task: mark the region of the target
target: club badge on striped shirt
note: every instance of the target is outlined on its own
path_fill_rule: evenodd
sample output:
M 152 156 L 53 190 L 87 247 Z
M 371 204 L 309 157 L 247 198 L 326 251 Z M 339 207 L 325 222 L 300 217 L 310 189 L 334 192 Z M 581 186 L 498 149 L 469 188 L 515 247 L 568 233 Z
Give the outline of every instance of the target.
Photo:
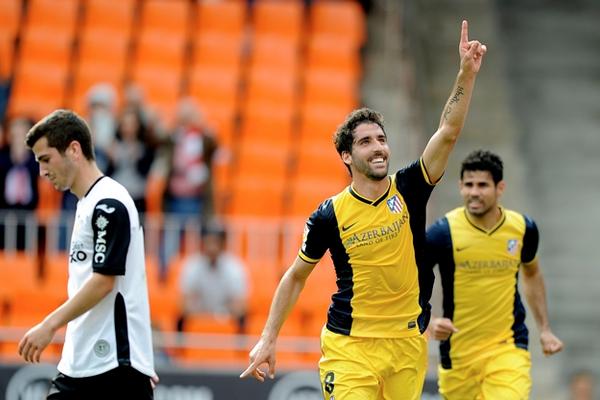
M 388 207 L 392 213 L 396 213 L 398 214 L 402 212 L 403 208 L 402 202 L 398 196 L 399 195 L 395 195 L 386 201 L 388 206 Z

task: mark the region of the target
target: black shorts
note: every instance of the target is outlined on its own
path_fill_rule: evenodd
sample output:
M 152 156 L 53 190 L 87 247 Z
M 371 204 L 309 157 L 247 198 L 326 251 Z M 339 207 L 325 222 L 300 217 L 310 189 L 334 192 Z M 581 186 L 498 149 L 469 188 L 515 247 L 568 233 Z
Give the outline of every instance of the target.
M 52 380 L 47 400 L 78 400 L 87 399 L 94 400 L 99 399 L 124 400 L 153 400 L 153 391 L 149 377 L 129 366 L 121 366 L 101 374 L 89 377 L 77 378 L 73 378 L 60 373 Z

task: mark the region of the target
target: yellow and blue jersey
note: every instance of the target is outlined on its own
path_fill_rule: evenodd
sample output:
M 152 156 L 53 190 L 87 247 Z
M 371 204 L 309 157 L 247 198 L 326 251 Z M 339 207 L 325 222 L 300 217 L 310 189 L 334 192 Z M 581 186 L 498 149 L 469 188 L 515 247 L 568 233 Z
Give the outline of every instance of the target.
M 427 230 L 427 266 L 439 265 L 443 294 L 443 316 L 452 320 L 458 331 L 447 340 L 440 342 L 440 360 L 442 368 L 446 369 L 467 364 L 502 344 L 513 344 L 519 348 L 528 349 L 528 331 L 525 325 L 525 310 L 518 289 L 518 272 L 521 264 L 531 262 L 535 259 L 539 240 L 539 234 L 535 222 L 525 215 L 501 208 L 502 217 L 493 228 L 486 230 L 472 223 L 464 206 L 447 213 Z
M 308 219 L 305 229 L 304 240 L 298 256 L 308 263 L 317 263 L 329 249 L 335 267 L 337 288 L 328 311 L 327 329 L 335 333 L 360 337 L 398 338 L 419 335 L 425 330 L 429 319 L 431 287 L 433 278 L 433 272 L 421 272 L 420 266 L 424 263 L 426 205 L 433 188 L 423 163 L 420 159 L 387 178 L 389 183 L 387 191 L 377 199 L 368 199 L 360 195 L 350 186 L 340 193 L 324 201 Z

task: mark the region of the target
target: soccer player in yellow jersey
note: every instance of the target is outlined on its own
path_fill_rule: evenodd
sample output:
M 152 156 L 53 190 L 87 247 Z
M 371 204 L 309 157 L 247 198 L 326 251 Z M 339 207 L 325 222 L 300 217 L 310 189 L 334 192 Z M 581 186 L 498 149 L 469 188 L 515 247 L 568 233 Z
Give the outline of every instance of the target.
M 561 351 L 563 344 L 551 331 L 547 315 L 544 281 L 536 254 L 539 236 L 537 226 L 531 218 L 514 211 L 505 209 L 497 203 L 505 188 L 503 177 L 503 164 L 500 158 L 491 152 L 478 150 L 468 155 L 461 167 L 460 190 L 465 206 L 450 211 L 427 230 L 427 264 L 431 267 L 439 265 L 443 295 L 443 318 L 432 318 L 430 329 L 433 337 L 440 341 L 439 388 L 444 399 L 451 400 L 499 399 L 504 400 L 528 400 L 531 385 L 530 370 L 531 364 L 528 349 L 528 331 L 525 325 L 525 311 L 517 288 L 518 274 L 521 270 L 524 293 L 539 329 L 542 349 L 547 356 Z
M 351 185 L 338 194 L 324 201 L 307 221 L 303 243 L 297 257 L 283 277 L 276 291 L 267 321 L 260 339 L 250 354 L 250 364 L 240 377 L 252 375 L 260 381 L 274 376 L 276 339 L 286 317 L 295 303 L 311 271 L 329 249 L 336 270 L 338 291 L 333 295 L 326 323 L 321 335 L 322 355 L 319 365 L 324 398 L 328 400 L 400 399 L 405 400 L 419 399 L 426 370 L 427 348 L 423 333 L 428 323 L 432 272 L 422 273 L 420 268 L 424 258 L 426 204 L 434 185 L 442 177 L 450 153 L 464 124 L 476 77 L 487 49 L 479 41 L 468 41 L 467 22 L 463 21 L 459 47 L 460 68 L 454 87 L 441 116 L 439 127 L 428 143 L 420 159 L 392 175 L 388 174 L 390 152 L 381 114 L 366 108 L 352 112 L 335 133 L 335 146 L 352 177 Z M 269 370 L 260 369 L 266 363 Z

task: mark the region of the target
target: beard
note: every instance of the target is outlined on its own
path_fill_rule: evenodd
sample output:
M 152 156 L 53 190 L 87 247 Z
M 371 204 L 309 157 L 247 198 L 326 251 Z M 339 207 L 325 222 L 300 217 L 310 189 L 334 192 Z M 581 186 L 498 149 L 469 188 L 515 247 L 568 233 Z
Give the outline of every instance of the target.
M 369 165 L 368 161 L 353 159 L 353 164 L 358 172 L 362 173 L 364 175 L 368 178 L 375 181 L 380 181 L 388 177 L 389 165 L 387 162 L 384 170 L 375 170 Z

